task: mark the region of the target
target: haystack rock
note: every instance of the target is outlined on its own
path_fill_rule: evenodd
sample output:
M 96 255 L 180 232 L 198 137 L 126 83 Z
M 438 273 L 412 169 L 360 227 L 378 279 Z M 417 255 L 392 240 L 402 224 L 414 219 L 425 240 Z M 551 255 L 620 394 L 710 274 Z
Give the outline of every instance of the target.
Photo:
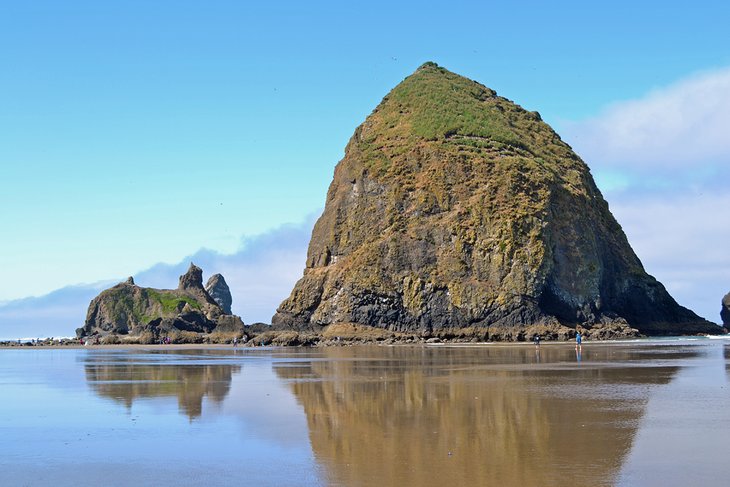
M 91 301 L 84 326 L 76 330 L 78 336 L 103 335 L 110 333 L 136 335 L 147 332 L 157 335 L 168 333 L 173 330 L 207 333 L 215 330 L 236 332 L 243 329 L 243 323 L 240 318 L 227 312 L 208 294 L 202 283 L 202 270 L 191 263 L 187 272 L 180 277 L 178 289 L 156 289 L 137 286 L 132 277 L 117 285 L 104 291 Z
M 722 321 L 724 325 L 730 325 L 730 293 L 726 294 L 722 300 L 722 304 L 721 313 L 720 313 Z
M 524 339 L 524 330 L 533 325 L 560 327 L 633 327 L 646 334 L 717 333 L 720 328 L 676 303 L 661 283 L 646 273 L 594 182 L 588 167 L 535 112 L 527 111 L 488 88 L 427 62 L 390 92 L 353 135 L 337 167 L 327 195 L 325 209 L 312 231 L 304 274 L 271 320 L 276 325 L 298 329 L 315 329 L 334 323 L 355 323 L 401 331 L 426 333 L 453 328 L 487 327 L 493 339 Z
M 229 288 L 224 278 L 221 274 L 215 274 L 209 278 L 205 286 L 205 289 L 210 296 L 223 310 L 227 314 L 231 314 L 232 296 Z

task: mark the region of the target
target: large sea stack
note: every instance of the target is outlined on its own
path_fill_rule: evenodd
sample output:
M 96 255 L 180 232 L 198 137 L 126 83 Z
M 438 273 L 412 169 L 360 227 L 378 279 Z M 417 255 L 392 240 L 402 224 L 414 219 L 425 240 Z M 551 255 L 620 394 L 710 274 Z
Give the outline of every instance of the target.
M 672 334 L 720 331 L 718 327 L 678 304 L 658 281 L 646 273 L 594 182 L 588 167 L 536 112 L 527 111 L 484 86 L 427 62 L 390 92 L 353 135 L 337 167 L 327 195 L 325 210 L 313 229 L 304 274 L 272 319 L 273 324 L 296 329 L 316 329 L 333 323 L 351 323 L 424 334 L 464 327 L 487 328 L 492 339 L 524 339 L 527 328 L 537 326 L 567 329 L 630 325 L 645 334 Z
M 730 325 L 730 292 L 723 297 L 722 302 L 721 313 L 720 313 L 722 321 L 724 325 Z

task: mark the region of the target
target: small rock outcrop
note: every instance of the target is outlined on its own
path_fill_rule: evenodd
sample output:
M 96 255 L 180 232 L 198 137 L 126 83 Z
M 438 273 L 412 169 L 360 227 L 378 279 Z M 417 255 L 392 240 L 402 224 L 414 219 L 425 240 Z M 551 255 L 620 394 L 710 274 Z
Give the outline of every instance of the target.
M 229 288 L 224 278 L 221 274 L 213 274 L 208 280 L 205 286 L 205 289 L 210 296 L 223 310 L 227 314 L 231 314 L 232 296 Z
M 487 336 L 519 340 L 528 326 L 543 325 L 590 328 L 612 325 L 650 335 L 721 332 L 720 328 L 678 304 L 655 278 L 647 274 L 595 183 L 588 167 L 536 112 L 527 111 L 483 85 L 450 72 L 432 63 L 426 63 L 389 93 L 352 136 L 334 173 L 323 212 L 312 232 L 304 274 L 272 319 L 273 324 L 297 330 L 316 329 L 338 323 L 351 323 L 425 335 L 472 327 L 490 330 Z
M 727 293 L 722 300 L 721 318 L 724 325 L 730 325 L 730 293 Z
M 202 283 L 202 270 L 191 263 L 187 272 L 180 277 L 178 289 L 156 289 L 137 286 L 132 277 L 121 283 L 104 291 L 91 301 L 84 326 L 76 330 L 77 336 L 103 335 L 107 334 L 138 335 L 147 332 L 155 336 L 167 335 L 174 330 L 201 333 L 208 333 L 216 331 L 236 332 L 242 330 L 244 325 L 239 316 L 230 315 L 230 307 L 225 311 L 208 293 Z
M 204 289 L 202 282 L 202 269 L 196 266 L 191 262 L 190 266 L 186 273 L 180 276 L 179 281 L 178 290 L 199 290 Z

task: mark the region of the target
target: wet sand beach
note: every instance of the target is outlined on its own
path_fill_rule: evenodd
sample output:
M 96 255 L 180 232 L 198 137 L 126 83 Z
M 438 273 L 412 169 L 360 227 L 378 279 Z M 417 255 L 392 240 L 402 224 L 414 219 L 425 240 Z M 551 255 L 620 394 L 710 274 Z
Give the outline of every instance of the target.
M 293 348 L 237 348 L 223 345 L 101 346 L 71 348 L 16 347 L 0 350 L 0 477 L 3 485 L 261 485 L 351 486 L 379 485 L 610 486 L 726 485 L 730 468 L 724 460 L 730 443 L 722 425 L 730 419 L 728 379 L 730 340 L 695 338 L 588 343 L 578 350 L 571 344 L 524 344 Z

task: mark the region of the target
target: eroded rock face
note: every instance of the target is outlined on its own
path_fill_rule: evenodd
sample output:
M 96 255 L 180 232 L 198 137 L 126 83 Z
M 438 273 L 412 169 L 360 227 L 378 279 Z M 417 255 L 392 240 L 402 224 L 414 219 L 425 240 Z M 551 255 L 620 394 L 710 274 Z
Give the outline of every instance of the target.
M 227 314 L 231 314 L 232 297 L 228 286 L 225 280 L 221 274 L 215 274 L 209 278 L 205 286 L 205 289 L 210 296 L 223 310 Z
M 677 304 L 658 281 L 646 273 L 595 184 L 587 166 L 535 112 L 529 112 L 479 84 L 428 62 L 389 93 L 351 138 L 328 191 L 325 208 L 312 233 L 304 275 L 272 319 L 273 324 L 300 329 L 349 322 L 402 331 L 425 331 L 472 326 L 519 329 L 534 324 L 560 324 L 572 327 L 625 323 L 645 334 L 716 332 L 719 328 Z
M 202 282 L 202 269 L 196 266 L 191 262 L 190 266 L 186 273 L 180 276 L 179 281 L 178 290 L 184 291 L 185 290 L 203 290 L 204 288 Z
M 211 297 L 202 285 L 202 269 L 192 264 L 186 273 L 180 277 L 178 289 L 156 289 L 137 286 L 131 277 L 124 282 L 104 291 L 91 301 L 84 326 L 76 330 L 78 336 L 109 333 L 138 335 L 146 331 L 156 335 L 174 330 L 209 333 L 215 330 L 222 324 L 226 331 L 243 330 L 243 323 L 240 318 L 224 311 Z
M 730 293 L 726 294 L 722 300 L 721 317 L 722 321 L 724 325 L 730 325 Z

